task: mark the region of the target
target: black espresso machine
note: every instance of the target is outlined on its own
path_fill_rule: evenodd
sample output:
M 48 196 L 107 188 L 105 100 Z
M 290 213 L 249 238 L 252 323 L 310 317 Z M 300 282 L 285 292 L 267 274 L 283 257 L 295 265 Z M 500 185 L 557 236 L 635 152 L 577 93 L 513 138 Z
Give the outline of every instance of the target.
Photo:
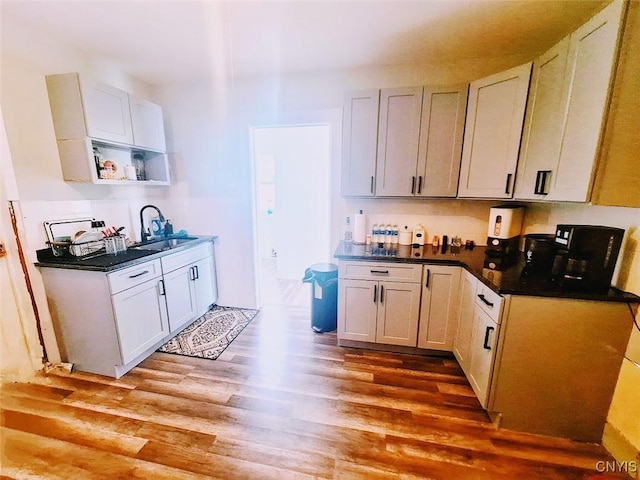
M 625 230 L 618 228 L 602 226 L 560 224 L 556 228 L 555 241 L 556 251 L 551 272 L 551 281 L 559 284 L 563 290 L 599 293 L 606 293 L 609 289 Z

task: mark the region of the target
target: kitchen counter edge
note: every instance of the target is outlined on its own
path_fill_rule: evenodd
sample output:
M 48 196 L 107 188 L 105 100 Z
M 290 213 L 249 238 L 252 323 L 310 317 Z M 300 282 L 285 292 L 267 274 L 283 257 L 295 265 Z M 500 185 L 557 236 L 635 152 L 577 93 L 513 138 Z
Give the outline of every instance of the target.
M 431 244 L 420 247 L 415 247 L 399 245 L 392 248 L 373 248 L 363 245 L 340 242 L 333 256 L 340 260 L 377 262 L 408 263 L 430 265 L 460 266 L 472 274 L 480 281 L 493 291 L 501 295 L 513 295 L 564 298 L 613 302 L 640 303 L 640 296 L 624 291 L 612 286 L 607 293 L 601 293 L 570 291 L 554 288 L 544 279 L 523 276 L 524 261 L 520 260 L 514 265 L 502 271 L 484 269 L 485 247 L 479 245 L 471 250 L 461 249 L 460 253 L 456 254 L 448 253 L 441 253 L 439 248 L 433 249 Z
M 206 236 L 208 235 L 191 235 L 188 237 L 197 237 L 194 240 L 164 251 L 145 250 L 149 253 L 133 259 L 126 259 L 126 251 L 121 257 L 123 261 L 118 261 L 118 255 L 103 255 L 111 260 L 117 262 L 106 266 L 91 265 L 78 258 L 60 257 L 53 256 L 50 248 L 39 250 L 38 255 L 39 260 L 33 264 L 36 266 L 46 268 L 58 268 L 89 271 L 96 271 L 108 273 L 140 264 L 168 255 L 191 248 L 197 245 L 208 242 L 215 242 L 219 235 Z M 127 249 L 128 252 L 135 249 Z

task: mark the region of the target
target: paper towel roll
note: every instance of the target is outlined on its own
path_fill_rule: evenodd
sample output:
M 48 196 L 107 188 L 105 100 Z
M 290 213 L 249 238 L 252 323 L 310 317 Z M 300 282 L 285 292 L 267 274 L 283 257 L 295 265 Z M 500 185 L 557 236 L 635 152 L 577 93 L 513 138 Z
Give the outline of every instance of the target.
M 365 244 L 367 231 L 366 230 L 366 216 L 362 212 L 354 215 L 354 223 L 353 238 L 355 244 Z

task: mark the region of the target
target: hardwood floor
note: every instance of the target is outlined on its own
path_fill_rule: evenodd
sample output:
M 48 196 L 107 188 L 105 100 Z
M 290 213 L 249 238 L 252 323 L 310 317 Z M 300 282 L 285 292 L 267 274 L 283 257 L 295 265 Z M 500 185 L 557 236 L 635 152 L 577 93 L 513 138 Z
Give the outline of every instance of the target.
M 483 411 L 455 360 L 394 354 L 337 347 L 335 334 L 314 334 L 310 328 L 308 308 L 267 306 L 216 361 L 156 353 L 119 380 L 78 372 L 69 374 L 57 369 L 29 384 L 5 384 L 2 389 L 2 478 L 91 479 L 193 479 L 197 478 L 250 479 L 328 478 L 343 479 L 563 479 L 628 478 L 597 473 L 596 462 L 612 460 L 601 446 L 495 429 Z

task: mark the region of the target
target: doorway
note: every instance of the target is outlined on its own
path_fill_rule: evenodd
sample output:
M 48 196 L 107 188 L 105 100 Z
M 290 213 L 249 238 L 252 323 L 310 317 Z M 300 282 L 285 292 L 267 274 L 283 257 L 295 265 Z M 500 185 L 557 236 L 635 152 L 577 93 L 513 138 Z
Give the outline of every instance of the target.
M 251 131 L 253 149 L 254 181 L 254 215 L 257 257 L 257 285 L 259 305 L 274 304 L 310 308 L 309 288 L 301 280 L 307 267 L 315 263 L 326 262 L 330 259 L 331 213 L 331 126 L 327 124 L 262 127 L 254 127 Z

